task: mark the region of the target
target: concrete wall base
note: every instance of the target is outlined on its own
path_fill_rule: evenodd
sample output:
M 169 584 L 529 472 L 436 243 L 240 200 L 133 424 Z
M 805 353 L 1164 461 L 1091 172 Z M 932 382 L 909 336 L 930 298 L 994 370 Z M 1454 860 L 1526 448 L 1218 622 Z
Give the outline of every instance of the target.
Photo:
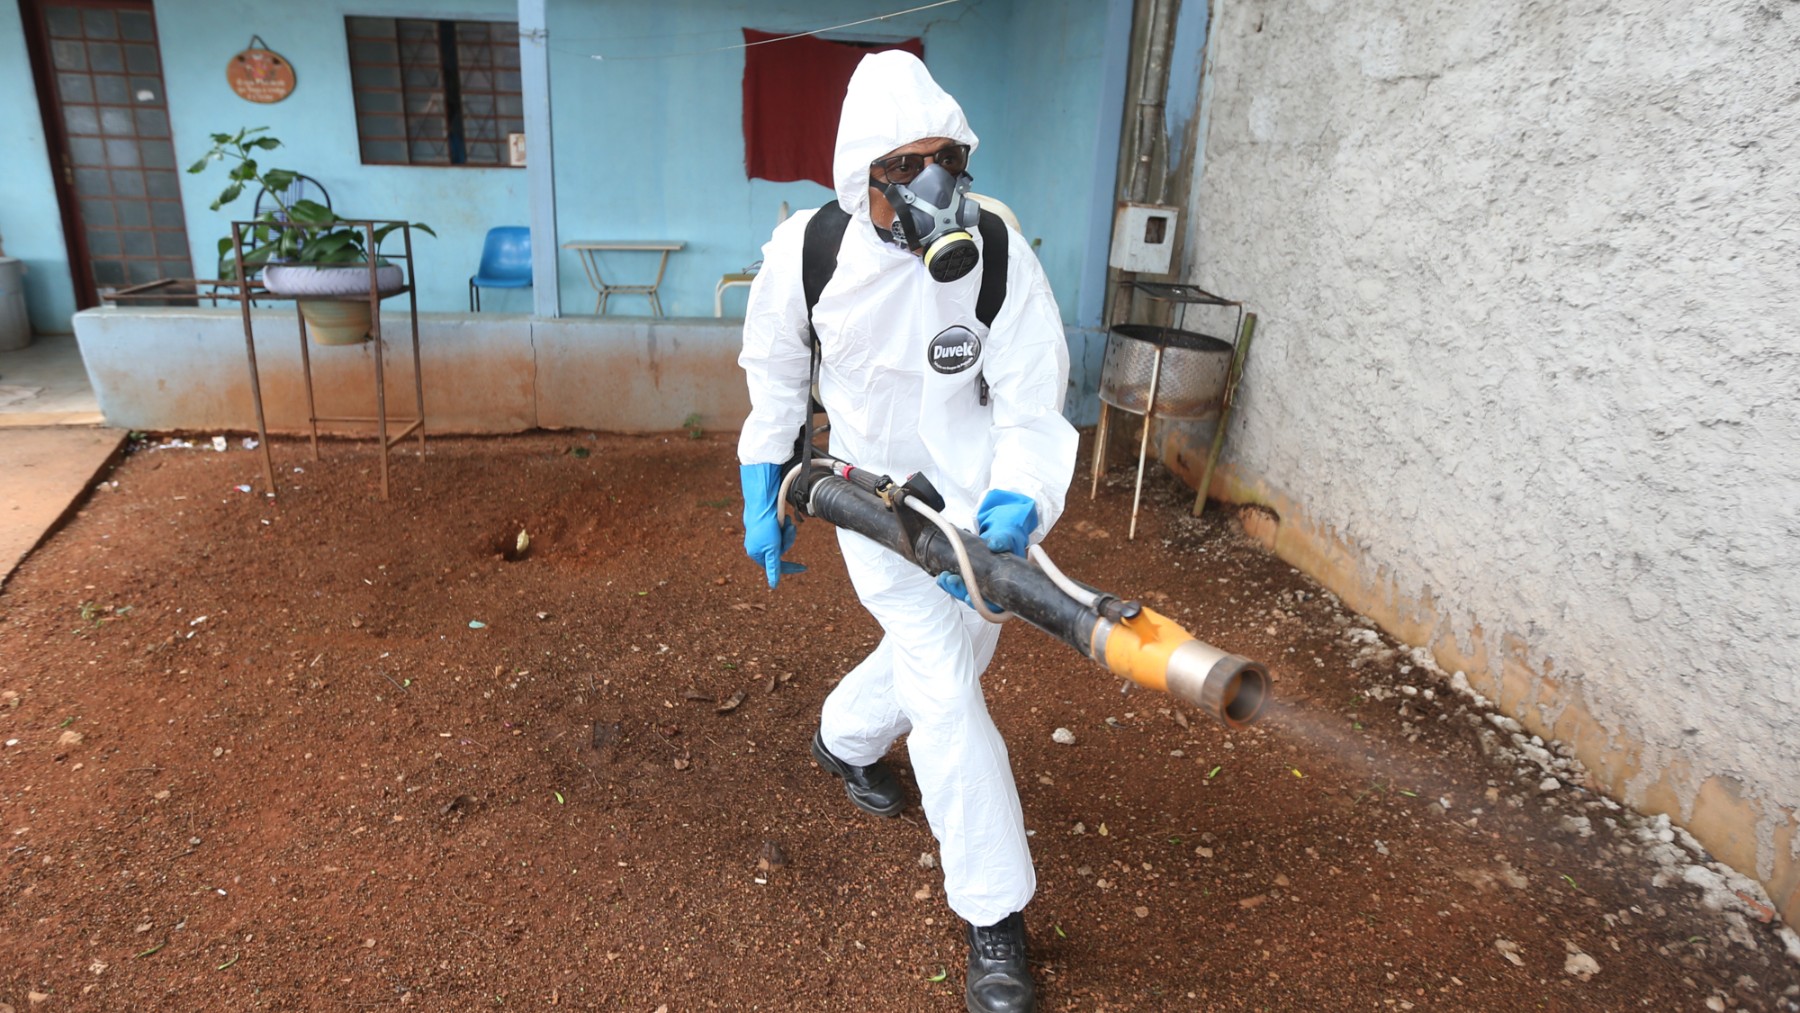
M 523 314 L 419 314 L 419 328 L 427 432 L 506 434 L 544 426 L 621 432 L 668 431 L 696 422 L 708 429 L 736 429 L 750 409 L 737 359 L 742 323 L 729 319 L 537 318 Z M 236 309 L 100 308 L 74 317 L 80 351 L 107 424 L 135 430 L 256 430 L 241 316 Z M 254 311 L 257 361 L 268 429 L 279 434 L 305 432 L 307 415 L 298 327 L 291 307 Z M 309 346 L 316 408 L 320 415 L 374 415 L 374 342 L 342 347 Z M 413 415 L 414 383 L 408 318 L 392 311 L 384 314 L 386 401 L 390 417 Z
M 599 317 L 544 318 L 517 314 L 420 313 L 419 328 L 428 433 L 502 434 L 537 428 L 573 428 L 630 433 L 698 427 L 713 431 L 738 429 L 751 408 L 742 371 L 735 362 L 741 349 L 742 320 Z M 241 316 L 237 309 L 107 308 L 79 312 L 74 319 L 81 355 L 107 425 L 146 431 L 256 430 Z M 273 433 L 304 433 L 308 416 L 296 319 L 291 306 L 255 310 L 256 353 L 268 429 Z M 321 415 L 372 416 L 375 408 L 373 342 L 352 346 L 309 346 L 317 411 Z M 1067 327 L 1072 362 L 1067 412 L 1079 425 L 1097 418 L 1097 382 L 1105 332 Z M 384 314 L 386 399 L 390 417 L 412 417 L 414 397 L 409 318 L 391 311 Z
M 1588 787 L 1648 814 L 1665 814 L 1692 833 L 1716 858 L 1764 886 L 1781 916 L 1790 923 L 1800 922 L 1800 863 L 1794 846 L 1800 843 L 1800 812 L 1750 797 L 1733 777 L 1720 775 L 1704 776 L 1679 759 L 1656 770 L 1645 769 L 1649 750 L 1628 731 L 1606 727 L 1596 719 L 1579 685 L 1563 680 L 1551 660 L 1518 634 L 1486 629 L 1478 619 L 1462 622 L 1444 612 L 1429 593 L 1421 595 L 1403 587 L 1362 551 L 1310 517 L 1303 505 L 1272 489 L 1266 481 L 1223 464 L 1215 474 L 1208 495 L 1221 501 L 1268 508 L 1242 514 L 1242 528 L 1283 560 L 1318 581 L 1351 608 L 1373 620 L 1398 641 L 1426 649 L 1446 672 L 1463 671 L 1473 687 L 1535 734 L 1567 743 L 1590 773 Z M 1193 486 L 1204 463 L 1205 444 L 1171 446 L 1165 457 L 1169 467 Z

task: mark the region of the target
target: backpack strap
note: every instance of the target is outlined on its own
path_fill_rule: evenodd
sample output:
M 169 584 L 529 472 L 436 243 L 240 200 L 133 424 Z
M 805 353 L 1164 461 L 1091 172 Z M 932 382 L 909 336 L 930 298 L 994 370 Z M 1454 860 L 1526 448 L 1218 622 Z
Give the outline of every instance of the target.
M 983 241 L 982 258 L 983 275 L 977 299 L 976 314 L 982 324 L 990 329 L 1004 301 L 1006 293 L 1009 236 L 1005 223 L 994 213 L 984 210 L 980 214 L 978 227 Z
M 840 246 L 851 217 L 833 200 L 821 207 L 807 223 L 803 239 L 802 262 L 802 279 L 807 317 L 811 364 L 807 396 L 808 412 L 797 436 L 794 460 L 804 467 L 809 467 L 816 437 L 825 427 L 815 430 L 812 424 L 813 417 L 824 410 L 814 394 L 817 388 L 821 363 L 821 347 L 812 320 L 813 311 L 825 287 L 835 273 Z
M 813 310 L 821 296 L 823 289 L 834 275 L 842 240 L 851 217 L 833 200 L 822 206 L 806 225 L 803 244 L 802 277 L 809 329 L 811 330 Z M 816 358 L 819 348 L 816 330 L 812 330 L 810 338 Z
M 1009 238 L 1005 223 L 994 213 L 984 210 L 980 213 L 978 226 L 983 242 L 982 267 L 983 273 L 977 300 L 976 314 L 981 323 L 990 330 L 1005 299 L 1008 261 Z M 984 407 L 990 403 L 989 387 L 984 376 L 978 376 L 979 402 Z

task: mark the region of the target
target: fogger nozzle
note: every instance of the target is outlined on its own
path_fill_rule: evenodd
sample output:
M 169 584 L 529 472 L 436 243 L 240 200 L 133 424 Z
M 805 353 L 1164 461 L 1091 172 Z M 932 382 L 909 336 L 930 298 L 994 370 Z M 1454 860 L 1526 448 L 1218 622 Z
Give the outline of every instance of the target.
M 1208 712 L 1229 727 L 1243 727 L 1259 718 L 1270 691 L 1268 671 L 1261 664 L 1202 643 L 1168 617 L 1113 597 L 1090 594 L 1076 597 L 1038 566 L 1012 554 L 991 552 L 975 535 L 950 527 L 948 533 L 915 517 L 911 511 L 895 510 L 879 491 L 896 494 L 890 479 L 844 467 L 841 472 L 816 469 L 789 476 L 794 484 L 786 495 L 797 508 L 869 538 L 916 563 L 928 573 L 955 572 L 966 563 L 984 598 L 1075 648 L 1113 672 L 1146 687 L 1169 692 Z M 962 560 L 949 539 L 953 537 L 963 544 Z
M 1268 672 L 1260 663 L 1219 650 L 1197 639 L 1168 617 L 1145 608 L 1136 615 L 1116 622 L 1103 618 L 1094 625 L 1091 656 L 1104 662 L 1113 673 L 1149 688 L 1166 691 L 1206 711 L 1228 727 L 1242 727 L 1258 719 L 1268 695 Z

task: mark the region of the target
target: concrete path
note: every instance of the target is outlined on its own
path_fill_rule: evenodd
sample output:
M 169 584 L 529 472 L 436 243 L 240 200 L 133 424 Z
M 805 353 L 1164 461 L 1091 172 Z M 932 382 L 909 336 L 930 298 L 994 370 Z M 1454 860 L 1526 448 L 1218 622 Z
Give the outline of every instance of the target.
M 90 488 L 129 435 L 124 430 L 84 427 L 46 427 L 0 429 L 0 586 L 78 501 L 85 489 Z
M 25 348 L 0 353 L 0 429 L 49 426 L 94 426 L 103 422 L 76 340 L 72 335 L 39 336 Z

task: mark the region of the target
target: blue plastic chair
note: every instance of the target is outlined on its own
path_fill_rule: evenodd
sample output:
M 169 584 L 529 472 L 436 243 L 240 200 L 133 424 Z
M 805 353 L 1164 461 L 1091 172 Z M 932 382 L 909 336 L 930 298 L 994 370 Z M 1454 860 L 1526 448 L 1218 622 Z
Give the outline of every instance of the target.
M 493 227 L 487 234 L 477 274 L 469 278 L 470 308 L 472 312 L 480 312 L 480 289 L 485 288 L 528 288 L 532 286 L 531 230 L 525 226 Z

